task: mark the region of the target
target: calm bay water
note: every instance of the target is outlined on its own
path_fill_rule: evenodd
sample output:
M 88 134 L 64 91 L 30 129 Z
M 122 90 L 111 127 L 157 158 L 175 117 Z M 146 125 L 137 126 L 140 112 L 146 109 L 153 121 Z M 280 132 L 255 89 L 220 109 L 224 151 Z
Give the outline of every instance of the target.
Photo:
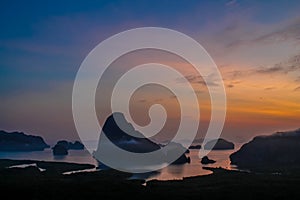
M 188 155 L 191 159 L 191 163 L 182 165 L 171 165 L 167 167 L 162 169 L 158 173 L 144 174 L 137 174 L 132 177 L 133 178 L 155 179 L 164 180 L 182 179 L 184 177 L 189 177 L 193 176 L 206 175 L 213 172 L 206 170 L 202 169 L 203 166 L 216 167 L 222 167 L 228 169 L 235 169 L 235 166 L 230 165 L 229 155 L 237 150 L 237 148 L 234 150 L 227 150 L 211 151 L 208 155 L 209 158 L 215 160 L 217 163 L 206 165 L 202 165 L 200 161 L 201 160 L 198 155 L 199 150 L 190 150 L 190 153 Z M 0 159 L 35 160 L 52 161 L 61 162 L 82 163 L 86 163 L 90 164 L 97 165 L 97 161 L 93 158 L 87 150 L 69 150 L 69 155 L 65 156 L 53 156 L 51 149 L 47 149 L 43 151 L 27 152 L 0 152 Z
M 190 150 L 190 152 L 188 155 L 191 159 L 191 163 L 182 165 L 169 165 L 168 167 L 161 169 L 158 173 L 146 174 L 137 174 L 132 177 L 133 178 L 138 179 L 136 178 L 141 178 L 149 180 L 155 179 L 164 180 L 168 180 L 181 179 L 185 177 L 189 177 L 203 175 L 207 175 L 212 173 L 211 171 L 203 169 L 202 167 L 206 166 L 207 167 L 220 167 L 225 168 L 231 170 L 236 169 L 236 167 L 232 165 L 230 165 L 229 155 L 235 151 L 236 150 L 233 150 L 211 151 L 208 155 L 209 158 L 214 160 L 217 162 L 213 164 L 204 165 L 200 163 L 201 160 L 198 155 L 199 151 L 200 150 Z
M 52 151 L 51 149 L 46 149 L 43 151 L 23 152 L 0 152 L 0 159 L 6 159 L 27 160 L 36 160 L 51 161 L 62 162 L 79 163 L 86 164 L 84 163 L 92 164 L 96 165 L 97 163 L 95 159 L 90 155 L 88 151 L 84 150 L 69 150 L 69 155 L 65 156 L 53 156 Z

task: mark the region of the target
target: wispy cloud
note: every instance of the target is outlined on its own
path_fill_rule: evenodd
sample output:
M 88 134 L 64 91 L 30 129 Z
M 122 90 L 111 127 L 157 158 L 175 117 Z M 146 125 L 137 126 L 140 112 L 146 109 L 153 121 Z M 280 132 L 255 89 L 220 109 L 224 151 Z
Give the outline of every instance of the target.
M 268 91 L 276 89 L 275 87 L 268 87 L 263 89 L 266 91 Z
M 164 99 L 162 98 L 156 98 L 158 99 L 151 100 L 143 99 L 139 99 L 138 102 L 141 103 L 151 102 L 152 103 L 162 102 Z
M 225 5 L 228 6 L 236 6 L 238 4 L 237 1 L 238 0 L 231 0 L 227 1 Z
M 137 101 L 140 103 L 144 103 L 148 101 L 145 99 L 141 99 Z
M 226 83 L 226 87 L 229 88 L 234 88 L 236 85 L 241 83 L 243 81 L 237 80 L 230 80 L 224 79 L 222 80 Z
M 266 42 L 277 41 L 275 42 L 290 40 L 288 39 L 300 40 L 300 19 L 297 19 L 286 26 L 277 30 L 274 31 L 266 34 L 259 37 L 254 40 L 256 42 Z
M 186 74 L 185 79 L 187 79 L 190 83 L 199 84 L 202 86 L 206 86 L 210 87 L 210 86 L 214 87 L 219 85 L 215 80 L 214 75 L 212 74 L 207 77 L 206 76 L 206 81 L 203 79 L 201 75 L 197 75 L 189 74 L 191 75 L 187 75 Z M 180 83 L 183 82 L 183 78 L 179 78 L 179 79 L 175 80 Z
M 278 65 L 275 65 L 275 66 L 267 68 L 262 67 L 252 72 L 255 72 L 253 73 L 266 74 L 270 74 L 274 73 L 281 72 L 283 71 L 283 67 Z
M 300 91 L 300 86 L 298 88 L 297 86 L 294 90 L 294 91 L 298 91 L 296 92 Z
M 155 102 L 161 102 L 165 99 L 161 98 L 158 98 L 153 101 Z
M 228 72 L 227 73 L 227 77 L 229 77 L 229 79 L 233 80 L 238 79 L 245 76 L 246 75 L 247 75 L 251 72 L 248 70 L 236 70 Z
M 245 70 L 235 70 L 228 73 L 228 76 L 233 79 L 236 79 L 242 77 L 255 75 L 259 74 L 264 75 L 281 74 L 285 74 L 293 72 L 300 71 L 300 55 L 295 55 L 297 56 L 293 56 L 287 60 L 279 63 L 277 63 L 273 66 L 269 67 L 259 67 L 255 69 Z M 300 77 L 297 78 L 296 81 L 300 81 Z
M 286 41 L 291 40 L 298 42 L 300 42 L 300 18 L 299 18 L 295 20 L 284 26 L 284 27 L 280 26 L 276 28 L 271 29 L 269 32 L 260 34 L 255 34 L 251 37 L 236 37 L 239 39 L 234 39 L 230 42 L 224 47 L 231 48 L 237 48 L 242 46 L 246 46 L 260 44 L 267 44 L 277 42 L 282 42 Z M 233 27 L 233 30 L 230 31 L 239 30 L 235 27 Z M 244 30 L 240 30 L 242 36 L 245 33 L 241 32 Z
M 261 68 L 254 71 L 257 73 L 269 74 L 276 73 L 287 73 L 296 71 L 300 70 L 300 55 L 296 55 L 291 57 L 287 60 L 276 64 L 272 67 L 266 68 Z

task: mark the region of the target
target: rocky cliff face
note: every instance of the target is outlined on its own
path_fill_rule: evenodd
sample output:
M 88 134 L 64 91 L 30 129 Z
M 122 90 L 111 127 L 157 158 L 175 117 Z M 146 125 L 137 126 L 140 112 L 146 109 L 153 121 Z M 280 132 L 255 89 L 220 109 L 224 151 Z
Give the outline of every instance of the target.
M 21 132 L 11 132 L 11 133 L 4 131 L 0 131 L 0 151 L 42 151 L 46 148 L 47 148 L 51 147 L 47 144 L 46 144 L 42 137 L 39 136 L 27 135 Z

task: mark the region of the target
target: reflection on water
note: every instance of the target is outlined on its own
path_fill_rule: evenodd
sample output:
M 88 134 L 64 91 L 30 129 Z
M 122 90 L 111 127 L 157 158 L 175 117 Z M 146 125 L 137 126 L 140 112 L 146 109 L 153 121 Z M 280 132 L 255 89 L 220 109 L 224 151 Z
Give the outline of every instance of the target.
M 91 172 L 100 171 L 96 168 L 94 168 L 90 169 L 79 170 L 64 172 L 63 175 L 67 175 L 83 172 Z
M 154 171 L 152 172 L 142 173 L 134 174 L 128 179 L 131 180 L 137 180 L 135 179 L 142 180 L 140 179 L 146 180 L 150 178 L 148 177 L 152 177 L 157 176 L 161 173 L 158 171 Z
M 66 157 L 68 155 L 54 155 L 53 158 L 55 160 L 63 160 L 61 161 L 66 160 Z
M 200 159 L 198 155 L 199 150 L 194 149 L 196 150 L 190 150 L 190 151 L 189 155 L 191 159 L 191 163 L 190 164 L 178 165 L 171 165 L 167 167 L 160 170 L 160 173 L 154 176 L 149 177 L 148 180 L 158 179 L 161 180 L 167 180 L 182 179 L 183 177 L 187 177 L 203 175 L 211 174 L 213 172 L 206 170 L 202 169 L 203 166 L 214 166 L 212 165 L 214 164 L 208 165 L 203 165 L 200 163 Z M 214 155 L 214 156 L 210 154 L 208 156 L 212 159 L 216 160 L 218 162 L 214 163 L 216 166 L 219 162 L 219 166 L 226 167 L 228 167 L 229 161 L 227 163 L 225 158 L 228 153 L 224 151 L 220 152 L 222 151 L 216 153 L 219 155 Z M 211 153 L 214 154 L 214 152 Z M 220 158 L 220 163 L 219 161 Z
M 44 172 L 42 171 L 46 171 L 46 169 L 40 168 L 38 167 L 36 163 L 31 163 L 33 164 L 26 164 L 16 165 L 8 167 L 9 168 L 23 168 L 32 167 L 36 167 L 39 171 Z
M 154 180 L 152 179 L 167 180 L 182 179 L 183 177 L 187 177 L 203 175 L 211 174 L 211 171 L 202 169 L 203 166 L 216 167 L 222 167 L 228 169 L 235 169 L 235 167 L 230 164 L 229 155 L 237 150 L 227 150 L 211 151 L 208 155 L 209 158 L 215 160 L 216 163 L 205 165 L 201 164 L 200 159 L 198 154 L 199 150 L 193 148 L 188 155 L 191 159 L 191 163 L 182 165 L 171 165 L 162 169 L 158 171 L 154 172 L 139 174 L 134 174 L 130 179 L 139 179 Z M 64 162 L 83 163 L 92 164 L 97 166 L 97 161 L 90 155 L 88 151 L 74 150 L 69 150 L 69 155 L 65 156 L 53 156 L 51 148 L 44 151 L 26 152 L 0 152 L 0 158 L 23 160 L 34 160 L 55 161 Z
M 202 169 L 203 166 L 216 167 L 222 167 L 230 170 L 235 169 L 236 169 L 234 165 L 230 165 L 229 155 L 235 151 L 236 150 L 225 150 L 211 151 L 208 155 L 209 158 L 214 160 L 217 162 L 216 163 L 205 165 L 201 164 L 200 159 L 198 154 L 200 150 L 194 149 L 192 151 L 191 149 L 189 155 L 191 159 L 191 163 L 190 164 L 178 165 L 171 165 L 160 170 L 156 172 L 139 174 L 135 174 L 130 178 L 133 179 L 139 179 L 152 180 L 156 179 L 161 180 L 174 180 L 181 179 L 185 177 L 197 176 L 202 175 L 207 175 L 212 173 L 212 171 Z
M 181 175 L 183 174 L 184 170 L 184 165 L 173 165 L 167 168 L 166 169 L 168 173 L 176 175 L 176 174 Z

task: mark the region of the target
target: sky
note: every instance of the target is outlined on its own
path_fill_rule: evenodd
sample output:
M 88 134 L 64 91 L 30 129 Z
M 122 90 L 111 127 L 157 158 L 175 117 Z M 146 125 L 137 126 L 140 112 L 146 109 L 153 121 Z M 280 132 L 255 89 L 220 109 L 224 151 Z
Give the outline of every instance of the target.
M 161 27 L 173 29 L 188 35 L 200 43 L 207 51 L 213 59 L 221 72 L 227 93 L 227 115 L 222 137 L 237 142 L 245 142 L 257 135 L 300 128 L 300 1 L 241 1 L 237 0 L 203 1 L 164 1 L 67 1 L 9 1 L 3 0 L 0 4 L 0 100 L 0 129 L 11 131 L 21 131 L 35 135 L 40 135 L 50 142 L 60 139 L 68 139 L 73 140 L 78 138 L 72 116 L 72 89 L 76 74 L 83 60 L 94 47 L 110 36 L 129 29 L 143 27 Z M 155 60 L 171 65 L 182 73 L 190 82 L 197 92 L 201 107 L 200 132 L 198 137 L 202 137 L 210 117 L 210 105 L 207 87 L 202 78 L 186 63 L 177 57 L 150 51 L 145 51 L 137 54 L 124 56 L 112 64 L 113 72 L 117 77 L 126 67 Z M 169 126 L 164 130 L 171 133 L 178 123 L 178 102 L 169 92 L 159 88 L 146 88 L 132 100 L 134 106 L 132 110 L 137 114 L 133 118 L 142 124 L 147 122 L 147 108 L 154 103 L 160 103 L 168 107 Z M 99 120 L 102 124 L 110 111 L 100 106 L 106 98 L 105 93 L 98 93 L 96 101 Z

